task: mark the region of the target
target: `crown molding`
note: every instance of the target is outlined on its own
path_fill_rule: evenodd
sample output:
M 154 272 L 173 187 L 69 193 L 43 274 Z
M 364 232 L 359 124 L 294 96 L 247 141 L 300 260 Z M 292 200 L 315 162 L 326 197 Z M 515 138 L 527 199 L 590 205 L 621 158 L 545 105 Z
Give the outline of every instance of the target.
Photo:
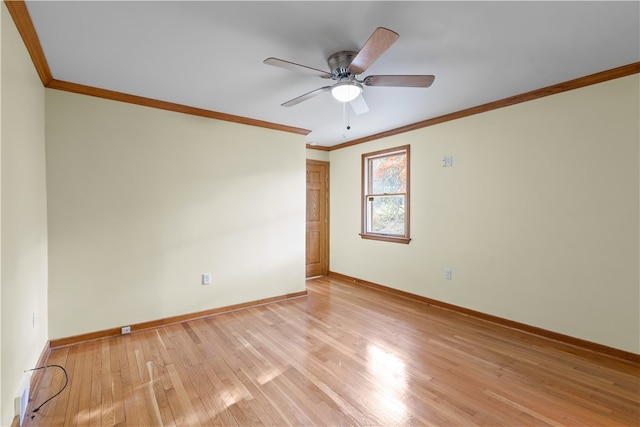
M 303 135 L 310 134 L 310 130 L 223 113 L 128 94 L 54 79 L 48 65 L 24 0 L 3 0 L 6 5 L 30 55 L 40 79 L 45 87 L 129 103 L 221 120 Z M 640 73 L 640 61 L 627 65 L 604 71 L 506 98 L 415 123 L 329 147 L 307 144 L 306 148 L 323 151 L 332 151 L 395 135 L 474 115 L 525 102 L 571 90 L 627 76 Z
M 408 125 L 329 147 L 322 147 L 332 151 L 399 134 L 478 114 L 537 99 L 548 96 L 631 75 L 640 73 L 640 62 L 634 63 L 553 85 L 503 99 L 484 104 Z M 306 146 L 312 149 L 323 149 L 315 146 Z
M 305 129 L 288 126 L 270 122 L 253 119 L 184 105 L 109 90 L 53 79 L 46 87 L 50 89 L 54 89 L 101 98 L 149 107 L 214 119 L 254 126 L 303 135 L 307 135 L 310 131 Z
M 134 104 L 209 118 L 265 128 L 280 131 L 303 135 L 309 134 L 310 130 L 259 120 L 163 101 L 69 82 L 54 79 L 47 62 L 24 0 L 3 0 L 21 36 L 44 87 Z
M 50 70 L 36 32 L 27 9 L 25 2 L 22 0 L 5 0 L 4 2 L 11 16 L 26 47 L 38 74 L 45 88 L 53 79 L 52 74 Z

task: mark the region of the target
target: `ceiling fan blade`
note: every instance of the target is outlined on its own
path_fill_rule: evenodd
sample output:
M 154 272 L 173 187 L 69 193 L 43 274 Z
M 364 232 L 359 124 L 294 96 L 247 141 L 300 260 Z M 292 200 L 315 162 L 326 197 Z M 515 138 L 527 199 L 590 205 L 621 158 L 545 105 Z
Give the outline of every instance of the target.
M 399 38 L 399 35 L 393 31 L 383 27 L 378 27 L 370 37 L 352 61 L 349 67 L 354 74 L 361 74 Z
M 302 65 L 288 61 L 276 58 L 270 57 L 263 61 L 264 64 L 270 65 L 282 68 L 293 71 L 300 72 L 313 75 L 324 78 L 331 78 L 331 74 L 325 71 Z
M 292 99 L 280 105 L 285 107 L 289 107 L 295 105 L 313 97 L 314 97 L 331 89 L 331 86 L 326 86 L 314 90 L 298 97 Z
M 436 77 L 433 75 L 379 75 L 377 76 L 368 76 L 363 83 L 368 86 L 383 86 L 406 87 L 430 87 Z
M 369 107 L 361 93 L 359 96 L 350 102 L 350 105 L 352 109 L 356 115 L 360 115 L 365 113 L 369 111 Z

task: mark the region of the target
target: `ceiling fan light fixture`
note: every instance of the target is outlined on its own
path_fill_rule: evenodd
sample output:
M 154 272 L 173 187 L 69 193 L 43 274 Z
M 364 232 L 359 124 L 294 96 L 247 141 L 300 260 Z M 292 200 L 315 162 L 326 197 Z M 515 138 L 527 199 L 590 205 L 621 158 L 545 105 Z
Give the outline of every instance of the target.
M 349 102 L 357 98 L 362 92 L 362 85 L 355 81 L 352 80 L 348 81 L 340 82 L 331 87 L 331 93 L 334 98 L 339 101 L 344 103 Z

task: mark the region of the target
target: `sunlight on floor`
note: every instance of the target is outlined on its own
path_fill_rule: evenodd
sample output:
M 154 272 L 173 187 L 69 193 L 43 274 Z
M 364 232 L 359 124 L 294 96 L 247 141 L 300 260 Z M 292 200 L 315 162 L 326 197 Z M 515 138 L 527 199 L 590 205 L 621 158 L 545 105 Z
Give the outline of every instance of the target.
M 380 407 L 383 411 L 385 418 L 392 417 L 391 423 L 401 423 L 407 420 L 407 410 L 406 405 L 402 402 L 407 391 L 406 366 L 402 360 L 379 347 L 375 345 L 368 346 L 369 360 L 369 366 L 371 371 L 376 377 L 378 386 L 377 397 L 379 401 Z
M 275 378 L 282 374 L 283 370 L 272 368 L 270 371 L 263 374 L 257 377 L 257 380 L 260 385 L 263 385 L 269 382 Z

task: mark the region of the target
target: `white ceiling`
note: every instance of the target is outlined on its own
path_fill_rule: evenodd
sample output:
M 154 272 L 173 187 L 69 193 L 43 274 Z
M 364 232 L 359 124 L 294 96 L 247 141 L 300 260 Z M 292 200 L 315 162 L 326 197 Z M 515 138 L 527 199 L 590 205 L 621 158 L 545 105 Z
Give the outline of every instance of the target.
M 306 143 L 330 146 L 606 70 L 640 61 L 640 1 L 610 2 L 474 2 L 364 1 L 346 2 L 194 1 L 27 1 L 27 6 L 54 79 L 66 81 L 310 130 Z M 379 25 L 400 33 L 400 38 L 363 74 L 433 74 L 437 77 L 430 88 L 365 87 L 364 95 L 371 111 L 358 117 L 350 113 L 350 130 L 346 131 L 342 105 L 326 93 L 292 107 L 280 107 L 281 103 L 327 84 L 327 80 L 262 64 L 267 57 L 275 57 L 329 71 L 325 58 L 339 50 L 358 50 Z

